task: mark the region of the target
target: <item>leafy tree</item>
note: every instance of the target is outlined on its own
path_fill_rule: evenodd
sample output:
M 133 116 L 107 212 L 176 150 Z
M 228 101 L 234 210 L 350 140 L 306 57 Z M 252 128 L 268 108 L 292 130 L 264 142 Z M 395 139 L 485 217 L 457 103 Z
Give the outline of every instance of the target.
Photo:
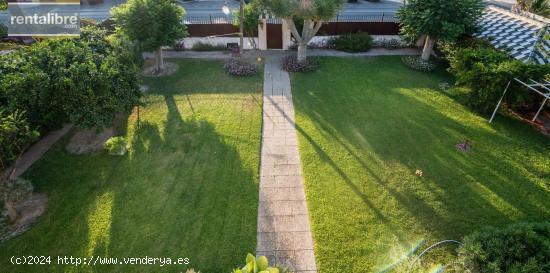
M 307 53 L 306 52 L 308 42 L 314 37 L 324 22 L 333 18 L 338 11 L 343 7 L 343 0 L 261 0 L 264 8 L 284 20 L 288 25 L 294 38 L 296 39 L 298 46 L 298 51 L 297 58 L 299 62 L 306 60 Z M 301 35 L 296 26 L 295 20 L 303 21 L 303 25 Z
M 61 39 L 45 41 L 11 54 L 0 56 L 0 106 L 11 112 L 17 110 L 24 111 L 31 125 L 45 131 L 59 126 L 64 122 L 72 122 L 81 127 L 101 126 L 110 124 L 116 113 L 129 109 L 138 103 L 140 94 L 137 76 L 137 68 L 127 50 L 118 49 L 107 39 L 105 30 L 95 27 L 82 28 L 81 39 Z
M 420 38 L 423 34 L 427 36 L 421 58 L 428 61 L 434 45 L 437 40 L 452 41 L 464 35 L 474 32 L 476 28 L 476 23 L 481 16 L 483 11 L 483 5 L 481 0 L 410 0 L 407 5 L 402 6 L 396 15 L 402 23 L 401 33 L 409 42 L 413 42 Z
M 245 5 L 244 10 L 244 15 L 243 26 L 244 34 L 249 40 L 255 49 L 257 46 L 254 38 L 254 34 L 257 30 L 260 23 L 261 8 L 259 0 L 255 0 Z M 238 16 L 238 12 L 235 12 L 233 18 L 234 18 L 233 25 L 236 26 L 240 26 L 240 16 Z
M 186 27 L 183 22 L 183 17 L 185 13 L 184 9 L 177 4 L 175 0 L 130 0 L 126 3 L 118 6 L 112 9 L 112 14 L 118 28 L 133 41 L 137 41 L 141 49 L 145 51 L 156 51 L 156 59 L 157 73 L 164 71 L 164 65 L 162 53 L 162 46 L 171 45 L 178 39 L 185 37 L 187 34 Z
M 7 0 L 0 0 L 0 10 L 6 10 L 7 8 Z

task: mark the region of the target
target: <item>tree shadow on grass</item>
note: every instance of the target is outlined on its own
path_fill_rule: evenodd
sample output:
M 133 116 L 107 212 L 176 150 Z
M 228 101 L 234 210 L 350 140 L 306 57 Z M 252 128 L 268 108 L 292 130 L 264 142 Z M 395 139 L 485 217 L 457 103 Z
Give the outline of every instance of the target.
M 168 266 L 162 270 L 180 270 L 193 267 L 205 272 L 222 272 L 233 268 L 249 252 L 253 252 L 255 248 L 257 197 L 258 188 L 256 171 L 242 166 L 240 155 L 236 148 L 229 145 L 218 134 L 211 123 L 205 120 L 183 119 L 173 95 L 164 95 L 167 108 L 166 124 L 160 130 L 157 125 L 144 121 L 132 141 L 133 150 L 127 166 L 129 172 L 134 172 L 141 177 L 139 185 L 131 185 L 131 181 L 117 197 L 113 218 L 112 238 L 125 238 L 128 232 L 127 227 L 133 227 L 134 238 L 129 242 L 119 245 L 111 244 L 111 252 L 122 252 L 128 255 L 145 255 L 142 250 L 150 250 L 149 256 L 160 255 L 171 257 L 188 257 L 192 263 L 187 266 Z M 126 217 L 132 213 L 134 217 Z
M 300 146 L 311 146 L 320 160 L 328 165 L 356 195 L 360 197 L 374 215 L 402 242 L 411 242 L 412 237 L 424 234 L 429 242 L 450 238 L 457 239 L 485 225 L 502 225 L 521 220 L 544 220 L 550 216 L 550 202 L 548 198 L 548 184 L 543 183 L 549 169 L 544 167 L 544 155 L 550 152 L 547 140 L 527 127 L 508 120 L 492 128 L 466 109 L 433 90 L 437 83 L 419 72 L 406 75 L 378 70 L 370 70 L 367 66 L 365 71 L 346 73 L 345 82 L 334 80 L 316 83 L 311 79 L 300 78 L 302 86 L 312 87 L 307 90 L 294 90 L 294 100 L 298 117 L 303 116 L 303 123 L 298 119 L 297 129 L 305 143 Z M 473 140 L 474 149 L 468 153 L 459 152 L 453 145 L 466 139 Z M 424 170 L 424 177 L 420 178 L 413 176 L 416 169 Z M 385 85 L 378 85 L 374 79 L 385 79 Z M 368 234 L 374 230 L 362 230 Z M 319 186 L 309 185 L 319 190 Z M 309 85 L 303 82 L 312 81 Z M 370 253 L 375 256 L 381 253 Z M 308 160 L 313 160 L 310 154 Z
M 190 264 L 184 265 L 118 265 L 75 266 L 65 265 L 31 266 L 6 265 L 6 270 L 32 272 L 178 272 L 194 267 L 204 272 L 225 272 L 241 264 L 243 257 L 255 250 L 258 195 L 258 184 L 257 165 L 248 162 L 245 166 L 234 141 L 229 142 L 215 130 L 215 125 L 205 119 L 195 119 L 191 116 L 185 118 L 180 112 L 182 102 L 176 101 L 172 95 L 166 94 L 163 102 L 148 104 L 142 108 L 140 128 L 136 128 L 135 113 L 130 117 L 129 140 L 131 146 L 129 154 L 123 157 L 112 157 L 103 153 L 95 155 L 78 157 L 66 155 L 59 144 L 31 173 L 30 178 L 43 184 L 42 188 L 50 194 L 50 206 L 41 220 L 31 231 L 0 247 L 2 261 L 13 255 L 69 255 L 89 258 L 93 256 L 170 258 L 175 261 L 179 258 L 189 258 Z M 164 118 L 158 116 L 160 110 Z

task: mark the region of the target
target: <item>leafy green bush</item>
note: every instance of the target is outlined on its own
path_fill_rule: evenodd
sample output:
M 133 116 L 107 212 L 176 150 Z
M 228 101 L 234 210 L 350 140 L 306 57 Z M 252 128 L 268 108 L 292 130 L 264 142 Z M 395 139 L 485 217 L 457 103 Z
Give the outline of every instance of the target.
M 126 154 L 128 148 L 127 147 L 127 142 L 125 138 L 121 136 L 116 136 L 118 137 L 112 137 L 107 140 L 104 144 L 104 148 L 107 150 L 110 155 L 122 155 Z
M 215 45 L 207 43 L 201 42 L 200 41 L 193 44 L 193 45 L 191 49 L 194 51 L 223 51 L 227 49 L 227 48 L 225 45 L 221 44 L 217 44 Z
M 436 64 L 433 62 L 429 60 L 427 61 L 422 59 L 418 56 L 405 56 L 401 59 L 403 64 L 412 69 L 424 72 L 428 72 L 432 71 L 436 68 Z
M 445 59 L 450 62 L 454 58 L 456 53 L 460 50 L 467 48 L 494 48 L 490 42 L 484 39 L 473 37 L 465 37 L 454 41 L 438 41 L 437 46 L 438 49 L 442 54 Z
M 331 42 L 335 49 L 347 52 L 364 52 L 370 50 L 373 42 L 373 38 L 367 33 L 363 32 L 359 32 L 357 33 L 350 33 L 341 35 L 333 38 Z
M 116 113 L 127 110 L 137 104 L 140 95 L 135 58 L 132 51 L 127 50 L 128 44 L 109 41 L 104 30 L 95 27 L 87 27 L 82 29 L 81 39 L 62 39 L 48 40 L 0 57 L 0 107 L 10 112 L 20 111 L 25 112 L 28 121 L 33 128 L 38 128 L 43 131 L 58 127 L 65 122 L 72 122 L 81 127 L 87 127 L 110 124 Z
M 550 272 L 550 222 L 542 223 L 521 223 L 512 225 L 502 229 L 492 228 L 486 228 L 469 236 L 464 239 L 464 244 L 459 250 L 457 272 L 488 273 L 537 273 Z
M 382 47 L 388 49 L 392 50 L 400 48 L 405 46 L 397 39 L 394 38 L 390 39 L 385 39 L 381 41 L 381 43 Z
M 0 111 L 0 177 L 8 167 L 9 167 L 31 143 L 37 140 L 39 135 L 37 131 L 32 129 L 25 118 L 24 113 L 17 111 L 13 113 L 9 113 L 5 111 Z
M 450 60 L 450 71 L 455 75 L 457 84 L 469 87 L 472 89 L 468 99 L 468 104 L 473 107 L 482 112 L 488 112 L 493 109 L 495 104 L 498 100 L 510 80 L 517 78 L 526 82 L 530 79 L 539 80 L 550 77 L 550 65 L 544 65 L 526 64 L 511 58 L 506 53 L 482 46 L 475 48 L 463 48 L 456 51 Z M 509 91 L 506 97 L 506 101 L 511 108 L 515 110 L 523 111 L 535 108 L 539 102 L 539 96 L 515 83 L 510 85 Z
M 98 24 L 98 26 L 106 30 L 107 30 L 108 33 L 114 33 L 116 30 L 116 23 L 114 19 L 113 18 L 109 18 L 105 20 Z
M 249 253 L 246 258 L 246 264 L 243 268 L 239 269 L 235 269 L 234 268 L 233 273 L 279 273 L 278 269 L 274 267 L 270 267 L 268 259 L 264 256 L 260 256 L 257 258 L 253 255 Z

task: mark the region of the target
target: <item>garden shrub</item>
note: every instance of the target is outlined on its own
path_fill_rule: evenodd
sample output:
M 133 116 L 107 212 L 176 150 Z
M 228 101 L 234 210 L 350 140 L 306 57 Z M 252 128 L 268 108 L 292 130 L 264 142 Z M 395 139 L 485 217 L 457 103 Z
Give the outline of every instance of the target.
M 121 136 L 116 136 L 118 137 L 112 137 L 107 140 L 104 144 L 104 147 L 110 155 L 125 155 L 128 149 L 127 145 L 128 145 L 126 140 L 125 138 Z
M 331 42 L 334 48 L 341 51 L 350 52 L 364 52 L 370 50 L 373 42 L 373 38 L 369 34 L 365 32 L 359 32 L 355 33 L 349 33 L 338 36 L 333 38 Z
M 33 130 L 25 118 L 25 114 L 19 111 L 11 113 L 0 110 L 0 176 L 20 155 L 29 145 L 37 139 L 39 135 L 37 131 Z
M 179 40 L 174 43 L 173 48 L 176 51 L 184 51 L 185 49 L 185 42 L 183 40 Z
M 201 42 L 200 41 L 193 44 L 193 45 L 191 49 L 194 51 L 223 51 L 227 49 L 226 45 L 220 44 L 213 45 L 213 44 Z
M 486 273 L 537 273 L 550 272 L 550 222 L 544 222 L 542 223 L 522 223 L 516 224 L 503 228 L 485 228 L 469 236 L 464 239 L 464 244 L 459 250 L 458 255 L 457 272 Z
M 319 67 L 320 65 L 318 60 L 314 58 L 309 58 L 302 62 L 298 61 L 296 56 L 292 55 L 293 56 L 289 56 L 283 57 L 282 62 L 282 69 L 288 72 L 309 72 L 316 71 Z
M 436 64 L 432 61 L 428 60 L 428 61 L 422 59 L 418 56 L 405 56 L 401 58 L 403 64 L 412 69 L 424 72 L 428 72 L 432 71 L 436 68 Z
M 392 50 L 400 48 L 404 47 L 403 46 L 403 44 L 397 39 L 393 38 L 391 39 L 383 39 L 381 42 L 381 46 L 384 48 Z
M 225 71 L 229 74 L 235 76 L 249 76 L 256 75 L 258 72 L 258 66 L 254 64 L 247 63 L 239 60 L 234 59 L 230 59 L 225 62 L 224 67 Z
M 114 33 L 116 30 L 116 23 L 114 19 L 113 18 L 109 18 L 99 23 L 98 26 L 106 30 L 107 30 L 108 33 Z
M 47 40 L 10 54 L 0 56 L 0 107 L 10 112 L 23 111 L 31 127 L 45 131 L 60 127 L 63 122 L 71 122 L 80 127 L 89 127 L 110 124 L 116 112 L 126 111 L 138 103 L 140 94 L 134 52 L 126 49 L 132 44 L 121 43 L 118 39 L 108 40 L 105 31 L 95 27 L 82 28 L 81 39 L 63 39 Z
M 453 41 L 437 41 L 437 48 L 438 52 L 442 53 L 443 57 L 450 62 L 455 56 L 456 52 L 463 49 L 468 48 L 494 48 L 490 42 L 484 39 L 473 37 L 466 37 Z
M 465 48 L 459 49 L 455 52 L 450 60 L 450 71 L 455 75 L 457 84 L 471 88 L 471 92 L 468 97 L 468 104 L 478 110 L 485 113 L 492 110 L 510 80 L 517 78 L 526 82 L 530 79 L 539 80 L 550 77 L 550 65 L 544 65 L 526 64 L 512 58 L 505 53 L 488 47 L 480 46 L 475 48 Z M 524 111 L 536 108 L 539 103 L 540 97 L 532 92 L 530 92 L 517 83 L 512 83 L 506 97 L 506 101 L 509 107 L 515 110 Z

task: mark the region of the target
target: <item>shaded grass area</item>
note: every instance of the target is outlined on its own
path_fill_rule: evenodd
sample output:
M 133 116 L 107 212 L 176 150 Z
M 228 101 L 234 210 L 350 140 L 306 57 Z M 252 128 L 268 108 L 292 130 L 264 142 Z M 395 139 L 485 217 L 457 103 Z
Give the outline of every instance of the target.
M 29 232 L 0 246 L 0 267 L 2 272 L 180 272 L 192 267 L 203 272 L 227 272 L 239 265 L 248 252 L 255 252 L 258 193 L 258 177 L 261 123 L 261 100 L 262 76 L 240 79 L 225 75 L 220 61 L 178 60 L 180 69 L 176 74 L 166 77 L 144 79 L 150 89 L 140 110 L 140 126 L 137 128 L 137 110 L 132 113 L 120 131 L 127 135 L 131 146 L 128 156 L 113 157 L 103 153 L 85 156 L 68 155 L 63 148 L 67 138 L 60 142 L 25 175 L 34 182 L 38 192 L 46 192 L 50 200 L 46 213 Z M 189 257 L 190 265 L 103 265 L 89 266 L 54 265 L 58 260 L 52 260 L 52 265 L 17 266 L 8 264 L 12 255 L 40 255 L 84 257 L 117 257 L 119 263 L 123 257 L 168 257 L 175 261 L 179 258 Z
M 316 256 L 319 272 L 388 272 L 393 264 L 419 246 L 423 250 L 431 244 L 444 239 L 459 239 L 485 225 L 502 226 L 519 221 L 538 221 L 550 219 L 550 140 L 523 123 L 500 116 L 492 126 L 482 117 L 472 112 L 438 89 L 438 83 L 452 81 L 443 71 L 430 74 L 414 71 L 403 66 L 396 56 L 358 59 L 345 58 L 322 58 L 320 71 L 308 74 L 294 74 L 291 79 L 307 198 L 314 235 Z M 454 253 L 455 246 L 446 246 L 434 250 L 423 258 L 425 270 L 439 263 L 447 263 Z M 467 139 L 472 140 L 471 152 L 459 152 L 454 145 Z M 417 168 L 423 171 L 422 178 L 415 175 Z

